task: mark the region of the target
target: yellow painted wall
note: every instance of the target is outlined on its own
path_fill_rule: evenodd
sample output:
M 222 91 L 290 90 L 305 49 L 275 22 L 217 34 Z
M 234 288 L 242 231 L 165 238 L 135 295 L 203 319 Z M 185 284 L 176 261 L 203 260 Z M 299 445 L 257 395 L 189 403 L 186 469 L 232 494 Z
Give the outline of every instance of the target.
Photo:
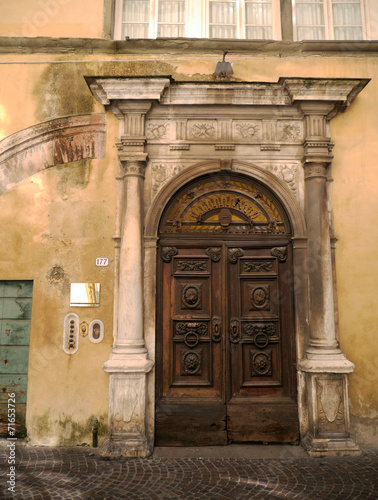
M 0 36 L 11 36 L 34 37 L 42 36 L 61 37 L 101 38 L 103 25 L 102 21 L 103 9 L 103 0 L 16 0 L 12 1 L 6 0 L 0 0 Z
M 106 428 L 108 377 L 100 367 L 109 357 L 112 341 L 113 253 L 112 237 L 114 232 L 116 155 L 114 143 L 118 133 L 116 118 L 107 113 L 107 151 L 105 159 L 87 160 L 51 168 L 25 180 L 0 197 L 0 279 L 34 279 L 34 285 L 28 395 L 28 432 L 33 443 L 62 444 L 89 442 L 91 422 L 94 417 L 100 418 L 104 432 Z M 378 295 L 376 283 L 378 272 L 377 246 L 378 178 L 376 137 L 378 130 L 378 60 L 374 53 L 369 57 L 348 55 L 337 56 L 280 57 L 234 53 L 227 55 L 233 65 L 235 81 L 277 81 L 279 77 L 370 78 L 370 82 L 346 112 L 332 119 L 331 136 L 335 143 L 333 169 L 333 193 L 335 228 L 337 238 L 337 265 L 341 349 L 356 366 L 355 372 L 349 376 L 352 432 L 359 443 L 378 444 L 378 366 L 377 355 Z M 94 75 L 172 75 L 176 80 L 210 81 L 220 54 L 192 55 L 168 52 L 156 55 L 150 50 L 143 54 L 114 55 L 104 54 L 2 54 L 0 60 L 0 139 L 34 124 L 69 115 L 104 112 L 103 107 L 92 98 L 83 76 Z M 38 35 L 65 36 L 101 36 L 103 1 L 61 1 L 61 10 L 38 29 Z M 101 319 L 105 325 L 105 341 L 97 345 L 81 337 L 78 353 L 70 357 L 62 351 L 62 327 L 65 314 L 74 311 L 82 320 Z M 46 1 L 11 2 L 0 0 L 0 34 L 26 35 L 24 17 L 32 19 Z M 101 306 L 97 309 L 73 309 L 69 307 L 68 282 L 101 281 Z M 97 256 L 108 256 L 111 262 L 109 268 L 95 268 L 94 261 Z M 63 272 L 58 280 L 52 270 L 59 267 Z

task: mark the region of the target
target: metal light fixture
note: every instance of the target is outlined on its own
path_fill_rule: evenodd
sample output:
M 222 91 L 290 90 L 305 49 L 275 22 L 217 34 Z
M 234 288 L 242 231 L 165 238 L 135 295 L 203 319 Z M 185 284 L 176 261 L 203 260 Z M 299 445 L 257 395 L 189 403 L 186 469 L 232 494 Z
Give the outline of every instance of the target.
M 226 79 L 229 79 L 229 76 L 233 74 L 233 70 L 230 62 L 225 61 L 225 57 L 228 52 L 229 51 L 224 51 L 223 54 L 223 60 L 218 62 L 213 76 Z

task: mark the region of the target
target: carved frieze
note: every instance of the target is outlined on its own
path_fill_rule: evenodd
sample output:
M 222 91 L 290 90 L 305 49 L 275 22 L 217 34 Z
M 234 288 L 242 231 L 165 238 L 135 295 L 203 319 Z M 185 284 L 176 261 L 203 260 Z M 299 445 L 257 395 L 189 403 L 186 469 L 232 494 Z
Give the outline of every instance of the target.
M 146 135 L 147 139 L 152 140 L 157 140 L 166 139 L 169 137 L 170 129 L 170 123 L 168 122 L 157 120 L 150 120 L 147 125 L 146 130 Z
M 210 122 L 198 121 L 196 122 L 192 121 L 188 121 L 188 129 L 187 136 L 189 139 L 200 140 L 207 140 L 216 138 L 216 122 Z
M 233 136 L 234 140 L 249 141 L 257 141 L 261 140 L 262 134 L 262 126 L 261 121 L 256 121 L 250 120 L 246 121 L 238 120 L 233 121 Z
M 267 272 L 271 272 L 273 269 L 273 261 L 269 260 L 255 260 L 251 261 L 243 262 L 243 265 L 242 272 L 249 272 L 256 273 Z
M 288 143 L 297 142 L 302 142 L 303 138 L 303 125 L 302 121 L 297 120 L 295 121 L 281 120 L 277 122 L 277 131 L 279 140 L 283 142 L 290 142 Z
M 193 260 L 178 260 L 177 263 L 177 270 L 180 271 L 207 271 L 207 262 L 205 261 Z

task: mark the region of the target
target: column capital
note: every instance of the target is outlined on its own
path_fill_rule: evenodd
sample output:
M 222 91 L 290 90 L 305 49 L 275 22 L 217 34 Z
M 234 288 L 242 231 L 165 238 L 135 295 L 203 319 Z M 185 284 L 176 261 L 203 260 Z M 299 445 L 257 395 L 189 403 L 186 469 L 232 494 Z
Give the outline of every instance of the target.
M 325 181 L 327 178 L 327 171 L 329 164 L 329 163 L 318 162 L 310 161 L 311 162 L 306 162 L 304 165 L 304 177 L 305 181 L 306 181 L 313 178 L 323 178 Z
M 147 154 L 141 154 L 140 157 L 144 157 L 144 159 L 131 158 L 126 160 L 121 160 L 122 170 L 123 170 L 122 175 L 123 178 L 130 176 L 136 176 L 144 178 L 145 176 L 146 160 Z

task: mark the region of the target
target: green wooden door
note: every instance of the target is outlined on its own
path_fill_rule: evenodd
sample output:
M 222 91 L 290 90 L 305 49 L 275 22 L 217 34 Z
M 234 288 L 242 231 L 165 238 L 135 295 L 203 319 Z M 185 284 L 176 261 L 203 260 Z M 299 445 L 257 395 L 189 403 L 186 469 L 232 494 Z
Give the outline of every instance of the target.
M 0 281 L 0 385 L 1 389 L 0 396 L 0 436 L 7 436 L 8 410 L 8 394 L 14 393 L 16 402 L 16 423 L 17 436 L 22 436 L 26 434 L 25 422 L 29 350 L 30 326 L 32 303 L 32 297 L 33 281 Z

